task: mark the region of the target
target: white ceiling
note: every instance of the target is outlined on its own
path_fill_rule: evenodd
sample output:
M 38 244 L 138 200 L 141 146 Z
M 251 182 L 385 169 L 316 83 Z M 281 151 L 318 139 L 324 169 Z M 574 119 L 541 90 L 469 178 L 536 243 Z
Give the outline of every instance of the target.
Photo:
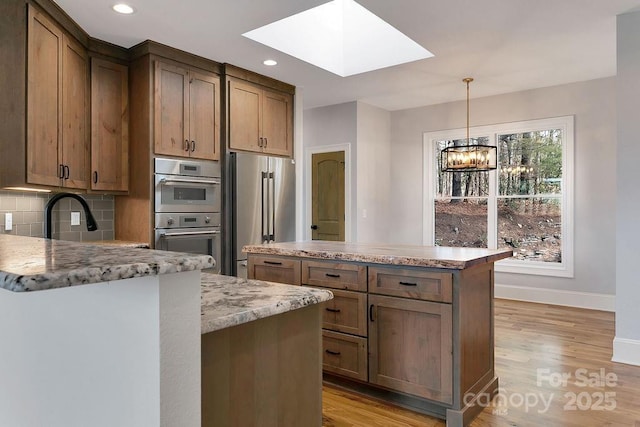
M 432 58 L 343 78 L 241 36 L 245 32 L 327 2 L 321 0 L 130 0 L 138 12 L 129 16 L 118 15 L 110 9 L 116 0 L 54 0 L 91 36 L 128 48 L 149 39 L 217 61 L 229 63 L 293 84 L 303 90 L 304 109 L 358 100 L 389 110 L 403 109 L 464 99 L 467 93 L 461 79 L 468 76 L 476 78 L 470 87 L 473 98 L 616 75 L 616 15 L 640 9 L 640 0 L 356 0 L 362 5 L 435 54 Z M 279 61 L 276 67 L 263 66 L 262 61 L 268 57 Z

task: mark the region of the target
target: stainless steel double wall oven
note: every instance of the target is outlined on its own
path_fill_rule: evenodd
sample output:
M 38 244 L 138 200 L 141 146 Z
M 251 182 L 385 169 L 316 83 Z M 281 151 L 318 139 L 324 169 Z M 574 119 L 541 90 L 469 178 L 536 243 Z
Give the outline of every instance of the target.
M 182 160 L 155 158 L 155 248 L 161 250 L 206 254 L 212 255 L 216 261 L 216 267 L 212 270 L 220 273 L 221 263 L 221 171 L 219 162 Z

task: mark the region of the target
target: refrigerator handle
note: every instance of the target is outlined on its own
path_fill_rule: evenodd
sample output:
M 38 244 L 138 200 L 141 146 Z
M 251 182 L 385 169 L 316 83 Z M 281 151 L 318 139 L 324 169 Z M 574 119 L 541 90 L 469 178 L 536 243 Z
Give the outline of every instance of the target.
M 265 181 L 267 178 L 267 172 L 261 171 L 261 209 L 260 213 L 261 217 L 261 238 L 263 243 L 268 240 L 268 230 L 265 234 Z M 267 189 L 267 210 L 268 208 L 268 187 Z M 268 223 L 266 227 L 268 228 Z
M 270 216 L 271 223 L 270 232 L 270 236 L 269 234 L 270 241 L 275 241 L 275 183 L 274 172 L 269 172 L 269 178 L 271 182 L 271 196 L 270 207 L 271 211 Z

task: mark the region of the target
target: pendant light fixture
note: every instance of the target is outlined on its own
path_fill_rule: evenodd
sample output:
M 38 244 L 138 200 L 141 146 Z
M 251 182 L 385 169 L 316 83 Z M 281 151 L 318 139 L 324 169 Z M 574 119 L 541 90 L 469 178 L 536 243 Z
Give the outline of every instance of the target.
M 473 143 L 469 136 L 470 132 L 469 117 L 469 84 L 475 79 L 468 77 L 463 79 L 467 90 L 466 104 L 467 114 L 466 140 L 451 142 L 450 145 L 443 149 L 441 153 L 441 167 L 443 172 L 469 172 L 486 171 L 496 169 L 497 165 L 496 147 L 492 146 Z

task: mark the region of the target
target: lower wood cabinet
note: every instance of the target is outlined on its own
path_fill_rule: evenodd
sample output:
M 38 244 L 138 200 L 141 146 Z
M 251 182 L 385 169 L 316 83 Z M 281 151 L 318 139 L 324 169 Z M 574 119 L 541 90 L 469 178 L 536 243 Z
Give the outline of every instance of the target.
M 367 304 L 367 295 L 364 293 L 348 291 L 344 291 L 332 289 L 334 297 L 332 300 L 326 302 L 322 304 L 323 318 L 323 328 L 340 332 L 348 333 L 361 336 L 367 336 L 367 320 L 366 316 Z
M 367 339 L 365 338 L 334 332 L 327 330 L 323 330 L 322 334 L 323 340 L 323 369 L 324 371 L 363 381 L 367 381 Z
M 493 304 L 493 263 L 486 263 L 459 270 L 290 257 L 284 256 L 249 254 L 249 277 L 259 279 L 326 288 L 334 293 L 334 299 L 322 304 L 323 368 L 326 380 L 418 411 L 447 419 L 447 426 L 466 427 L 484 407 L 478 398 L 498 392 L 498 381 L 494 368 Z
M 248 278 L 252 279 L 275 282 L 294 285 L 301 285 L 301 264 L 300 260 L 282 257 L 272 256 L 248 256 Z
M 451 403 L 453 375 L 452 364 L 452 306 L 446 304 L 369 294 L 369 382 L 399 391 L 445 403 Z

